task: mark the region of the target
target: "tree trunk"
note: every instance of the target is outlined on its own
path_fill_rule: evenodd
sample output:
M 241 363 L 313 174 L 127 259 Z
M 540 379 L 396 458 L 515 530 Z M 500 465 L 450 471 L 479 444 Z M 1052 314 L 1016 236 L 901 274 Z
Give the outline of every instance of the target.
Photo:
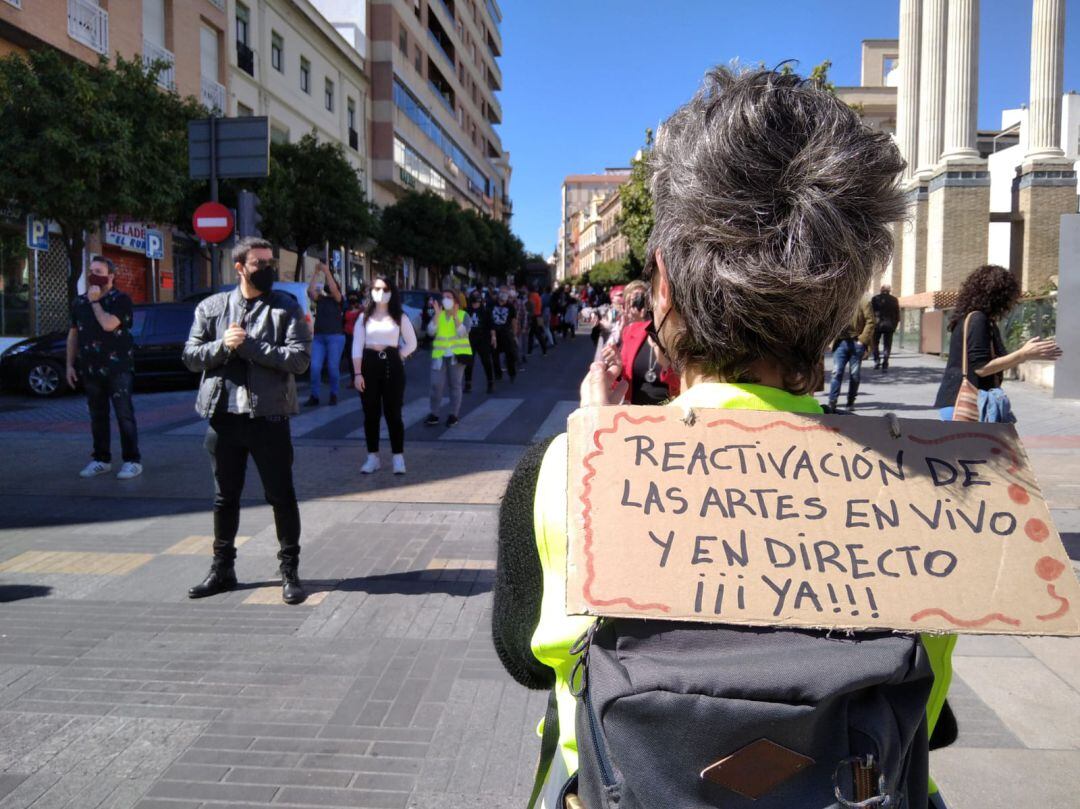
M 294 281 L 299 282 L 304 281 L 303 274 L 304 262 L 307 251 L 310 247 L 310 245 L 306 245 L 298 249 L 297 258 L 294 270 Z
M 83 270 L 82 263 L 82 256 L 85 245 L 81 228 L 70 228 L 61 224 L 61 234 L 69 262 L 69 267 L 67 277 L 67 287 L 69 308 L 74 305 L 74 301 L 78 294 L 78 282 Z

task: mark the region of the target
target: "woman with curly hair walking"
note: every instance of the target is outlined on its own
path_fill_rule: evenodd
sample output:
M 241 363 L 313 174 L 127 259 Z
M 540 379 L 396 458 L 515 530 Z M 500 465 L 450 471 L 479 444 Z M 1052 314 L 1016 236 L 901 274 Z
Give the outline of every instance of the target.
M 1019 301 L 1021 290 L 1015 276 L 1006 268 L 996 265 L 984 265 L 972 272 L 963 282 L 949 326 L 951 333 L 948 363 L 943 375 L 934 405 L 943 420 L 953 420 L 955 402 L 965 379 L 979 391 L 980 421 L 1013 421 L 1007 399 L 1000 390 L 1004 372 L 1030 360 L 1056 361 L 1063 353 L 1053 338 L 1033 337 L 1015 351 L 1007 353 L 998 323 Z

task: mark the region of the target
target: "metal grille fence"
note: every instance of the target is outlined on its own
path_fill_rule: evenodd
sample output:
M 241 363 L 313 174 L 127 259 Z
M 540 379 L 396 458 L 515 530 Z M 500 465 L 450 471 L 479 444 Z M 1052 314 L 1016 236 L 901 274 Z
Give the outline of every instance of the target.
M 70 319 L 67 289 L 67 280 L 69 264 L 62 237 L 50 233 L 48 251 L 41 254 L 39 259 L 38 280 L 38 309 L 37 332 L 43 334 L 50 331 L 66 329 L 69 325 Z

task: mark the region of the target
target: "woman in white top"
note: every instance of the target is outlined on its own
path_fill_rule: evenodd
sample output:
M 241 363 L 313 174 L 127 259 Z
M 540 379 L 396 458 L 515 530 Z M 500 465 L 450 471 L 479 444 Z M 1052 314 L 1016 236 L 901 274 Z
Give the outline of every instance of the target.
M 372 282 L 370 300 L 362 317 L 358 320 L 354 330 L 352 352 L 355 388 L 360 392 L 364 416 L 364 428 L 368 455 L 361 469 L 362 474 L 370 474 L 380 469 L 379 450 L 380 418 L 385 416 L 393 455 L 393 474 L 404 474 L 406 470 L 403 453 L 404 429 L 402 410 L 405 385 L 405 373 L 403 361 L 418 348 L 416 336 L 410 320 L 403 314 L 401 298 L 392 280 L 385 275 L 377 275 Z

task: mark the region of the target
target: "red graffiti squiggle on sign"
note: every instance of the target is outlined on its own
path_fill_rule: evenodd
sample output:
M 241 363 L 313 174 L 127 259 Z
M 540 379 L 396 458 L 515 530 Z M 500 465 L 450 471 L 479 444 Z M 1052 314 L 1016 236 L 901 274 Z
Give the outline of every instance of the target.
M 764 431 L 781 426 L 800 432 L 818 431 L 831 432 L 839 432 L 838 428 L 825 425 L 814 424 L 810 425 L 799 425 L 781 420 L 774 421 L 757 427 L 752 427 L 731 419 L 722 418 L 707 423 L 707 427 L 711 428 L 721 425 L 728 425 L 747 432 L 754 433 Z
M 911 441 L 924 445 L 937 445 L 952 441 L 972 438 L 985 440 L 997 445 L 1009 455 L 1011 465 L 1008 472 L 1015 475 L 1019 470 L 1019 460 L 1013 448 L 1006 442 L 996 437 L 974 432 L 964 432 L 933 439 L 928 439 L 913 435 L 908 436 Z
M 652 423 L 661 423 L 666 420 L 664 416 L 644 416 L 636 419 L 623 412 L 618 412 L 610 427 L 596 430 L 593 439 L 597 451 L 589 454 L 583 460 L 583 466 L 588 470 L 582 479 L 583 488 L 580 499 L 584 506 L 583 517 L 584 552 L 586 559 L 586 577 L 583 588 L 583 593 L 587 601 L 594 606 L 601 607 L 623 604 L 638 610 L 656 610 L 670 613 L 670 606 L 660 603 L 640 603 L 624 596 L 611 599 L 601 599 L 594 596 L 591 589 L 595 576 L 594 558 L 592 550 L 593 534 L 591 511 L 591 482 L 596 473 L 591 461 L 602 453 L 601 436 L 616 432 L 620 420 L 624 420 L 631 424 Z
M 978 619 L 960 619 L 940 608 L 930 608 L 917 612 L 910 617 L 914 623 L 931 616 L 939 616 L 956 626 L 964 628 L 976 628 L 984 626 L 992 622 L 997 621 L 1014 626 L 1020 626 L 1020 620 L 1011 618 L 1000 613 L 993 613 Z
M 1070 604 L 1068 599 L 1057 594 L 1054 584 L 1047 584 L 1048 594 L 1053 598 L 1059 602 L 1059 608 L 1051 613 L 1034 616 L 1039 620 L 1044 621 L 1052 620 L 1062 616 L 1069 610 Z

